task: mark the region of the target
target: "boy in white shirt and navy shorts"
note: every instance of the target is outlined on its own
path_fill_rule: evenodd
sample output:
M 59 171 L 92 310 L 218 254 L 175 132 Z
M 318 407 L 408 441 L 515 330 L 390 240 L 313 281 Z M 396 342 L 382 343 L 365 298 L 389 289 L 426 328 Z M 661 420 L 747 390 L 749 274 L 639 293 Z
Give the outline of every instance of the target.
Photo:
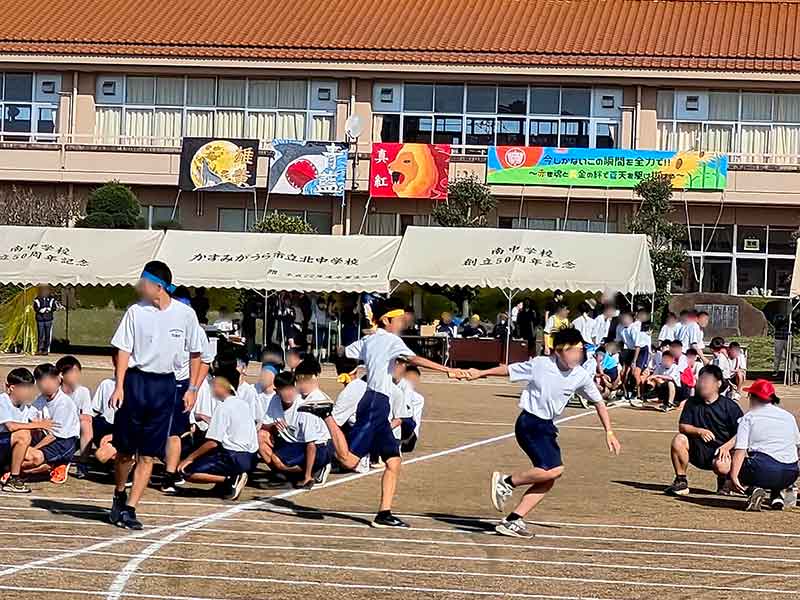
M 346 347 L 346 357 L 360 360 L 365 365 L 367 389 L 357 406 L 355 420 L 346 437 L 332 415 L 334 406 L 332 402 L 309 402 L 298 408 L 302 412 L 311 412 L 324 420 L 330 432 L 337 459 L 345 469 L 355 470 L 364 458 L 368 461 L 371 454 L 380 455 L 386 466 L 382 479 L 380 508 L 371 526 L 381 528 L 405 528 L 409 525 L 392 514 L 391 507 L 398 480 L 401 461 L 399 441 L 395 437 L 389 420 L 391 391 L 393 386 L 394 363 L 399 358 L 404 358 L 411 364 L 463 377 L 463 371 L 452 369 L 415 355 L 398 336 L 407 326 L 404 305 L 395 298 L 375 300 L 372 307 L 376 331 Z
M 239 385 L 239 373 L 234 367 L 215 370 L 211 391 L 220 403 L 212 418 L 203 444 L 179 464 L 179 470 L 186 481 L 197 483 L 213 483 L 216 489 L 225 499 L 232 500 L 238 499 L 248 480 L 248 474 L 255 465 L 258 442 L 257 433 L 250 406 L 235 393 Z
M 190 385 L 184 397 L 185 409 L 191 410 L 196 400 L 202 352 L 205 348 L 205 332 L 200 328 L 194 309 L 172 299 L 169 294 L 174 291 L 171 272 L 165 263 L 151 260 L 145 266 L 136 289 L 142 301 L 128 308 L 111 342 L 118 350 L 115 378 L 116 386 L 109 402 L 117 409 L 114 420 L 113 443 L 118 452 L 115 471 L 116 486 L 109 521 L 120 527 L 139 530 L 144 526 L 136 517 L 136 507 L 149 482 L 154 460 L 164 456 L 175 404 L 176 384 L 175 373 L 181 366 L 185 353 L 190 353 Z M 125 486 L 135 462 L 135 467 L 130 497 L 125 490 Z
M 594 405 L 604 430 L 609 451 L 618 456 L 621 446 L 612 430 L 607 408 L 593 380 L 593 375 L 581 367 L 583 352 L 583 341 L 581 333 L 569 327 L 554 334 L 554 353 L 550 356 L 533 358 L 525 362 L 505 365 L 482 371 L 474 369 L 469 370 L 469 379 L 475 379 L 490 376 L 508 376 L 511 382 L 523 381 L 528 384 L 521 394 L 519 404 L 522 411 L 515 424 L 515 433 L 518 444 L 532 462 L 533 468 L 510 475 L 494 471 L 491 483 L 491 497 L 494 507 L 501 513 L 516 487 L 529 486 L 520 503 L 496 528 L 497 533 L 505 536 L 529 538 L 534 536 L 528 529 L 524 519 L 541 501 L 564 471 L 560 447 L 557 440 L 558 430 L 554 421 L 563 411 L 572 395 L 578 393 Z

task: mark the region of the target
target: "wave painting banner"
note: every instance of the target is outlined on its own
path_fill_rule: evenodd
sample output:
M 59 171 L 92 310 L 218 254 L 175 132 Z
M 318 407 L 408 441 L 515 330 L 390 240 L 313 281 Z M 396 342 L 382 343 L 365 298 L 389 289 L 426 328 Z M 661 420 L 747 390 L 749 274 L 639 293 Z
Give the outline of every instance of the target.
M 370 193 L 372 197 L 429 199 L 442 200 L 447 199 L 449 165 L 451 152 L 451 145 L 444 144 L 398 143 L 375 143 L 372 147 L 370 170 Z
M 284 140 L 274 140 L 271 145 L 275 153 L 270 167 L 269 178 L 269 189 L 271 193 L 277 193 L 316 196 L 324 195 L 343 196 L 345 188 L 348 153 L 348 144 L 341 142 L 327 142 Z
M 726 154 L 692 151 L 667 151 L 506 146 L 494 146 L 489 148 L 487 159 L 487 183 L 505 185 L 541 185 L 587 187 L 633 188 L 643 179 L 655 173 L 661 173 L 671 176 L 674 189 L 701 190 L 723 190 L 726 186 L 728 159 Z

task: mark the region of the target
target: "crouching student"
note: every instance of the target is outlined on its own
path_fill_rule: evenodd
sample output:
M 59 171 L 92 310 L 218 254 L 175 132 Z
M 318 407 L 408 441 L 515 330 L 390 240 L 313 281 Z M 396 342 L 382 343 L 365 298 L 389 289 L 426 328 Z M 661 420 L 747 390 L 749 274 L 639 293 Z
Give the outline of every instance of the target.
M 728 353 L 731 364 L 732 374 L 731 382 L 737 390 L 742 390 L 747 377 L 747 358 L 742 349 L 739 343 L 734 341 L 729 343 L 728 348 Z
M 320 371 L 319 362 L 314 358 L 308 355 L 295 369 L 294 376 L 290 372 L 277 375 L 275 383 L 277 394 L 272 400 L 265 416 L 266 435 L 261 438 L 266 445 L 262 447 L 261 455 L 270 468 L 296 480 L 296 487 L 309 489 L 316 485 L 324 485 L 330 473 L 333 451 L 330 442 L 330 435 L 323 421 L 312 414 L 298 412 L 298 408 L 305 402 L 324 402 L 329 400 L 319 388 L 318 378 Z
M 27 368 L 17 368 L 10 371 L 6 378 L 6 392 L 0 395 L 0 469 L 3 474 L 0 490 L 9 493 L 30 493 L 31 489 L 21 479 L 22 464 L 30 451 L 32 431 L 45 430 L 52 428 L 52 421 L 48 420 L 29 421 L 23 412 L 24 407 L 30 405 L 36 393 L 33 376 Z
M 82 366 L 80 362 L 76 357 L 69 355 L 59 359 L 55 365 L 60 374 L 62 391 L 73 400 L 79 412 L 80 429 L 79 446 L 79 457 L 76 467 L 76 477 L 80 479 L 85 478 L 88 466 L 86 462 L 90 452 L 93 438 L 92 417 L 92 398 L 90 390 L 81 384 Z
M 768 500 L 772 509 L 783 510 L 785 504 L 784 493 L 794 486 L 798 478 L 798 447 L 800 443 L 800 433 L 795 416 L 777 406 L 780 401 L 776 395 L 774 386 L 766 380 L 760 379 L 742 391 L 749 392 L 750 410 L 739 422 L 731 470 L 731 481 L 736 489 L 749 494 L 746 511 L 760 511 L 763 503 Z
M 681 380 L 679 367 L 675 363 L 674 356 L 668 351 L 661 353 L 661 359 L 659 363 L 655 368 L 653 374 L 649 376 L 644 386 L 655 392 L 656 396 L 660 402 L 660 408 L 664 413 L 675 409 L 678 403 L 678 399 Z
M 54 365 L 47 363 L 38 366 L 34 371 L 34 377 L 41 393 L 36 402 L 39 406 L 46 407 L 46 411 L 52 422 L 52 426 L 43 438 L 29 449 L 22 467 L 22 474 L 34 474 L 49 473 L 50 481 L 55 484 L 64 484 L 68 477 L 68 469 L 78 447 L 80 428 L 79 410 L 73 401 L 60 387 L 61 383 L 59 371 Z
M 616 353 L 616 342 L 610 342 L 604 346 L 600 346 L 595 352 L 594 359 L 596 365 L 593 375 L 595 383 L 604 400 L 608 400 L 619 388 L 621 384 L 620 369 L 620 365 L 618 357 Z
M 405 453 L 410 453 L 414 451 L 419 438 L 422 419 L 424 408 L 425 399 L 417 390 L 421 375 L 420 369 L 414 365 L 407 365 L 405 369 L 405 374 L 403 379 L 398 384 L 403 391 L 406 399 L 406 403 L 410 412 L 410 416 L 401 420 L 400 427 L 401 452 Z
M 212 483 L 224 499 L 233 500 L 238 499 L 248 480 L 248 474 L 254 466 L 258 443 L 256 428 L 252 418 L 251 406 L 235 393 L 239 385 L 239 373 L 234 369 L 224 369 L 215 372 L 212 385 L 212 393 L 220 403 L 212 417 L 203 443 L 179 464 L 179 470 L 187 482 L 198 483 Z
M 95 447 L 95 457 L 101 464 L 106 464 L 115 459 L 117 452 L 112 440 L 114 418 L 116 411 L 111 404 L 110 400 L 117 382 L 112 378 L 106 378 L 100 382 L 91 400 L 92 442 Z M 115 348 L 112 355 L 112 362 L 116 368 L 117 352 Z
M 516 487 L 528 487 L 521 501 L 496 527 L 496 532 L 501 535 L 527 538 L 534 537 L 523 520 L 544 498 L 564 472 L 561 451 L 557 440 L 558 430 L 553 421 L 565 410 L 571 396 L 577 393 L 593 404 L 603 427 L 608 450 L 617 456 L 622 448 L 612 430 L 608 410 L 590 374 L 580 366 L 583 354 L 583 338 L 575 329 L 564 329 L 553 335 L 553 355 L 531 359 L 525 362 L 499 366 L 485 371 L 470 369 L 469 379 L 491 376 L 508 376 L 511 382 L 523 381 L 527 384 L 520 397 L 519 404 L 521 411 L 515 426 L 516 441 L 532 463 L 532 468 L 511 474 L 494 471 L 491 482 L 491 501 L 496 510 L 503 512 Z
M 689 464 L 701 470 L 711 471 L 717 475 L 717 491 L 723 493 L 729 489 L 726 485 L 731 466 L 731 452 L 734 446 L 739 419 L 744 415 L 737 403 L 726 396 L 721 395 L 720 390 L 723 383 L 722 371 L 716 365 L 707 365 L 701 369 L 696 386 L 696 394 L 686 401 L 679 420 L 679 433 L 673 438 L 670 449 L 670 453 L 675 475 L 674 483 L 665 490 L 668 495 L 688 495 L 690 491 L 687 476 L 687 469 Z
M 211 388 L 212 376 L 207 376 L 201 383 L 197 396 L 197 400 L 190 414 L 190 421 L 192 429 L 192 439 L 191 444 L 193 449 L 199 448 L 205 440 L 205 436 L 213 416 L 220 402 L 215 398 Z

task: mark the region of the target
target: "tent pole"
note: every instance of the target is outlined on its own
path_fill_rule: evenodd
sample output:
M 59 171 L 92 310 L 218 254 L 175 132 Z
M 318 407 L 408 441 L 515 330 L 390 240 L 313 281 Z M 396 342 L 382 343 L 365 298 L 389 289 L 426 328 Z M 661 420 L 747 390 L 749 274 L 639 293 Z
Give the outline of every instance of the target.
M 174 221 L 176 216 L 178 205 L 179 200 L 181 193 L 182 190 L 179 188 L 177 193 L 176 196 L 173 208 L 171 215 L 171 221 Z
M 69 346 L 69 289 L 65 288 L 65 332 L 65 340 Z
M 785 363 L 784 372 L 784 385 L 791 385 L 790 368 L 790 360 L 792 355 L 793 339 L 792 326 L 793 328 L 793 313 L 794 311 L 800 303 L 800 298 L 793 303 L 791 299 L 789 301 L 789 314 L 788 321 L 789 333 L 787 341 L 787 346 L 784 359 Z
M 267 173 L 267 181 L 265 199 L 264 210 L 262 216 L 262 220 L 266 218 L 267 210 L 270 198 L 270 178 L 271 166 L 273 158 L 272 152 L 268 154 Z M 257 219 L 257 212 L 256 217 Z
M 264 319 L 262 335 L 263 340 L 262 344 L 263 344 L 262 354 L 266 350 L 269 340 L 267 339 L 268 331 L 268 309 L 269 291 L 265 289 L 264 292 L 264 311 L 263 315 Z
M 362 219 L 358 234 L 360 235 L 364 233 L 363 232 L 368 216 L 369 209 L 371 204 L 372 196 L 370 195 L 368 199 L 364 209 L 364 213 Z
M 511 322 L 512 301 L 513 295 L 512 291 L 509 287 L 507 294 L 508 301 L 507 324 L 506 346 L 505 351 L 505 363 L 508 364 L 510 356 L 510 342 L 512 333 Z

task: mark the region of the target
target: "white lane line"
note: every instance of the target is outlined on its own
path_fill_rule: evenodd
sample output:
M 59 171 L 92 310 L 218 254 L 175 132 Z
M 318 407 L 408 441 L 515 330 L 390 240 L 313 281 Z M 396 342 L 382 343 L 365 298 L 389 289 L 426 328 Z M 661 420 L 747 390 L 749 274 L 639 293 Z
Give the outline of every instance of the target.
M 516 552 L 520 550 L 548 550 L 556 552 L 571 553 L 667 557 L 708 559 L 716 561 L 720 559 L 736 561 L 765 562 L 792 564 L 800 564 L 800 558 L 791 558 L 737 555 L 706 554 L 702 553 L 634 550 L 609 549 L 605 548 L 589 548 L 565 546 L 547 546 L 539 545 L 533 546 L 501 544 L 478 544 L 478 547 L 495 547 Z M 174 541 L 173 544 L 191 547 L 200 547 L 223 548 L 239 550 L 286 550 L 287 547 L 276 545 L 190 541 Z M 76 539 L 74 534 L 57 534 L 34 532 L 0 532 L 0 535 L 19 537 L 51 538 L 58 539 Z M 366 551 L 342 547 L 313 548 L 314 551 L 358 554 Z M 107 538 L 82 534 L 80 538 L 99 540 L 116 540 L 119 538 Z M 309 547 L 290 546 L 287 548 L 296 551 L 313 550 Z M 399 556 L 412 556 L 408 553 L 394 551 L 388 555 Z M 149 539 L 127 540 L 131 543 L 148 543 Z M 513 562 L 521 559 L 515 557 L 502 559 Z M 94 553 L 86 549 L 80 555 Z M 392 538 L 380 538 L 381 541 L 392 541 Z M 327 538 L 331 536 L 319 536 Z
M 204 533 L 217 533 L 240 536 L 274 536 L 356 540 L 365 541 L 385 541 L 397 543 L 444 545 L 487 545 L 480 541 L 461 541 L 426 539 L 418 539 L 412 536 L 417 532 L 452 534 L 458 536 L 481 534 L 494 536 L 494 532 L 483 528 L 474 528 L 469 531 L 444 528 L 415 528 L 401 532 L 406 535 L 393 537 L 370 537 L 331 533 L 323 534 L 291 533 L 271 530 L 205 528 Z M 735 543 L 639 538 L 633 538 L 540 533 L 536 532 L 537 539 L 596 541 L 606 543 L 615 543 L 641 545 L 671 545 L 731 548 L 742 548 L 742 543 Z M 252 524 L 275 525 L 289 525 L 303 527 L 372 530 L 368 525 L 361 523 L 327 523 L 311 521 L 240 519 L 225 516 L 225 520 Z M 79 521 L 72 520 L 0 518 L 0 522 L 20 522 L 75 526 Z M 795 546 L 760 544 L 747 544 L 748 549 L 787 551 L 798 551 L 800 547 Z M 16 532 L 0 531 L 0 535 L 12 535 Z
M 579 577 L 537 575 L 516 576 L 506 576 L 535 581 L 557 581 L 562 583 L 600 585 L 619 585 L 631 587 L 646 587 L 668 589 L 689 589 L 709 591 L 764 593 L 783 595 L 796 595 L 799 591 L 776 588 L 757 588 L 753 587 L 634 581 L 615 579 L 598 579 Z M 135 577 L 170 579 L 235 582 L 288 584 L 292 581 L 272 577 L 235 576 L 203 574 L 148 572 L 136 572 Z M 360 589 L 446 591 L 451 593 L 487 595 L 509 597 L 538 598 L 542 596 L 510 592 L 486 592 L 481 590 L 459 589 L 420 588 L 404 586 L 372 584 Z M 321 565 L 314 563 L 297 563 L 273 561 L 264 561 L 266 565 L 298 568 L 331 569 L 369 573 L 387 573 L 384 567 L 353 567 L 345 565 Z M 45 566 L 42 570 L 69 573 L 113 575 L 115 570 Z M 470 575 L 467 573 L 413 569 L 403 569 L 401 574 L 427 575 Z M 364 586 L 368 584 L 332 584 L 330 585 Z M 496 576 L 488 575 L 489 579 Z M 480 576 L 485 574 L 475 573 Z
M 556 521 L 529 521 L 529 525 L 538 525 L 552 527 L 591 529 L 616 529 L 700 534 L 786 538 L 791 539 L 800 538 L 800 534 L 781 532 L 770 532 L 691 528 L 685 528 L 605 523 L 583 523 Z M 338 515 L 350 517 L 372 517 L 375 513 L 319 509 L 297 509 L 271 506 L 267 508 L 262 507 L 250 508 L 243 512 L 269 512 L 292 515 L 311 514 L 327 516 L 334 519 Z M 46 508 L 28 507 L 0 506 L 0 510 L 11 510 L 45 511 L 54 514 L 93 514 L 105 512 L 104 509 L 71 510 L 55 511 Z M 448 521 L 460 523 L 485 522 L 492 522 L 498 519 L 496 515 L 447 517 Z M 189 519 L 197 517 L 192 515 L 172 515 L 156 513 L 141 513 L 142 516 L 161 518 Z M 396 513 L 403 518 L 410 520 L 441 520 L 441 518 L 425 515 Z M 141 504 L 182 507 L 185 503 L 179 502 L 142 502 Z M 82 499 L 86 502 L 108 503 L 105 499 Z M 233 518 L 230 521 L 255 522 L 265 522 L 261 520 L 240 519 Z M 78 498 L 46 498 L 53 500 L 67 501 L 82 500 Z M 221 504 L 199 503 L 196 505 L 219 508 Z M 265 498 L 264 502 L 268 505 L 269 499 Z M 415 527 L 414 530 L 427 530 Z M 298 519 L 297 523 L 304 523 Z
M 191 531 L 199 529 L 219 520 L 232 516 L 248 508 L 263 503 L 259 501 L 253 501 L 193 521 L 174 530 L 163 538 L 153 543 L 141 551 L 140 555 L 130 560 L 128 564 L 122 569 L 109 588 L 107 600 L 119 600 L 130 578 L 144 561 L 167 545 L 176 541 Z M 404 462 L 408 465 L 449 455 L 510 438 L 514 436 L 514 432 L 462 445 L 449 449 L 414 458 Z M 365 473 L 355 474 L 338 479 L 324 486 L 331 487 L 378 473 L 381 470 L 375 470 Z M 276 496 L 270 499 L 285 499 L 306 492 L 306 490 L 294 490 Z M 594 411 L 586 411 L 557 420 L 556 423 L 570 421 L 592 413 Z
M 514 557 L 513 564 L 564 567 L 578 567 L 584 570 L 589 569 L 635 571 L 642 571 L 689 577 L 698 574 L 708 574 L 721 577 L 732 576 L 739 577 L 744 573 L 740 570 L 710 569 L 679 567 L 675 566 L 666 567 L 587 562 L 522 559 Z M 510 559 L 494 557 L 405 553 L 363 550 L 351 552 L 369 556 L 389 556 L 393 558 L 416 558 L 440 560 L 447 562 L 483 562 L 508 564 Z M 238 565 L 263 566 L 273 565 L 288 566 L 308 566 L 295 561 L 288 563 L 269 561 L 260 561 L 237 558 L 233 560 L 229 558 L 221 559 L 160 555 L 149 558 L 154 561 L 189 563 L 218 564 L 230 566 L 232 562 Z M 526 579 L 528 575 L 466 571 L 445 571 L 418 571 L 422 573 L 430 573 L 466 576 Z M 800 574 L 792 573 L 762 572 L 746 571 L 747 577 L 762 577 L 780 579 L 799 579 Z M 338 550 L 334 548 L 323 549 L 310 547 L 286 546 L 275 546 L 271 549 L 295 553 L 321 551 L 335 554 Z M 4 550 L 24 553 L 47 552 L 61 552 L 63 548 L 31 547 L 4 547 Z M 88 554 L 107 557 L 128 558 L 137 556 L 134 554 L 99 551 Z M 352 565 L 343 566 L 320 562 L 314 562 L 309 565 L 315 567 L 337 569 L 362 568 Z M 399 572 L 414 572 L 402 567 Z
M 425 423 L 448 424 L 457 425 L 491 426 L 513 427 L 515 423 L 489 422 L 463 421 L 459 420 L 445 420 L 429 418 L 425 417 L 424 420 Z
M 641 433 L 661 433 L 674 435 L 678 432 L 674 429 L 648 429 L 634 428 L 614 427 L 614 431 Z M 567 425 L 562 428 L 565 429 L 590 430 L 603 431 L 602 427 L 590 426 Z

